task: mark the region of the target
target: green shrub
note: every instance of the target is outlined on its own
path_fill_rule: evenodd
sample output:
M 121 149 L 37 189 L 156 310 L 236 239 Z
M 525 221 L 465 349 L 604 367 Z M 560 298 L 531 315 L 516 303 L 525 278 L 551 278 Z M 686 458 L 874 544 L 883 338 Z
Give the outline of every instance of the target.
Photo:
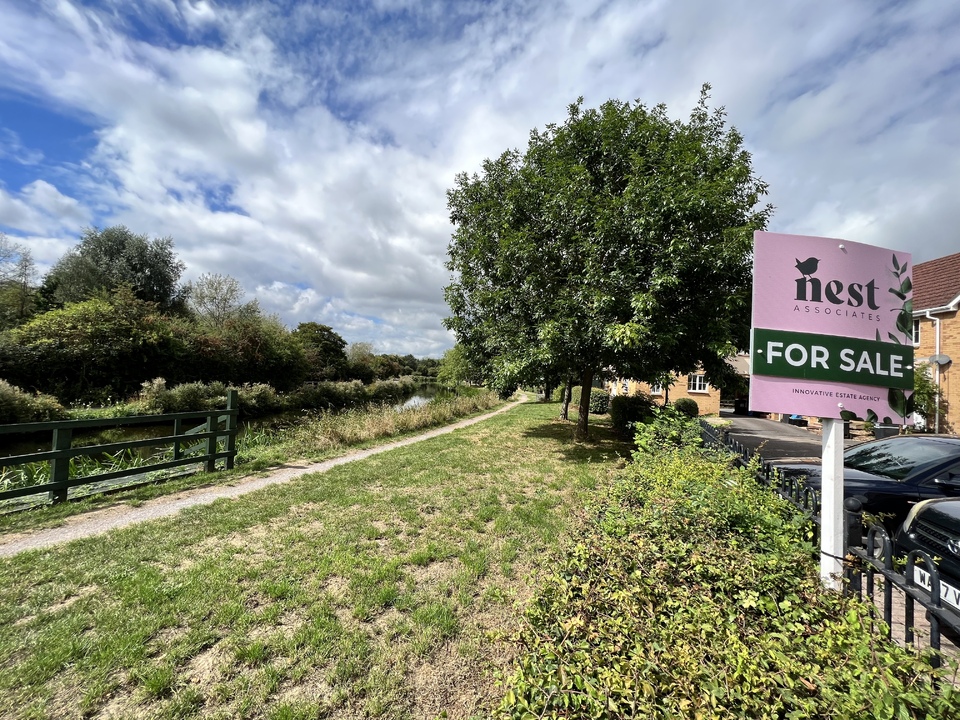
M 285 407 L 284 400 L 271 385 L 262 383 L 246 384 L 238 388 L 238 399 L 240 415 L 247 417 L 258 417 L 283 411 Z M 226 387 L 223 393 L 225 401 Z
M 699 407 L 696 401 L 691 398 L 679 398 L 672 403 L 674 409 L 690 418 L 695 418 L 699 416 Z
M 699 449 L 691 437 L 649 453 L 641 450 L 595 502 L 596 511 L 554 565 L 528 615 L 528 623 L 521 636 L 521 651 L 497 715 L 501 718 L 695 718 L 960 717 L 960 694 L 951 681 L 957 664 L 934 671 L 924 658 L 881 637 L 871 607 L 859 600 L 822 589 L 805 520 L 787 503 L 757 484 L 748 470 L 733 469 L 727 457 Z M 668 409 L 659 414 L 658 425 L 688 427 L 696 423 Z
M 654 406 L 652 398 L 644 393 L 630 396 L 620 395 L 610 397 L 609 412 L 613 429 L 622 437 L 627 437 L 633 431 L 635 424 L 651 416 Z
M 0 379 L 0 423 L 7 424 L 50 421 L 63 419 L 67 418 L 67 411 L 53 396 L 42 394 L 31 394 Z
M 592 388 L 590 396 L 589 411 L 592 414 L 606 414 L 608 410 L 610 398 L 609 394 L 606 390 L 599 388 Z
M 636 426 L 635 443 L 639 452 L 652 453 L 671 450 L 682 446 L 697 447 L 701 444 L 701 438 L 699 421 L 681 413 L 671 406 L 662 407 L 654 406 L 648 419 L 644 422 Z
M 605 389 L 593 387 L 591 388 L 589 413 L 594 414 L 604 414 L 608 412 L 610 397 L 609 393 Z M 571 392 L 571 407 L 578 409 L 583 389 L 579 386 L 574 386 Z M 562 401 L 564 388 L 560 387 L 554 390 L 552 397 L 553 401 Z

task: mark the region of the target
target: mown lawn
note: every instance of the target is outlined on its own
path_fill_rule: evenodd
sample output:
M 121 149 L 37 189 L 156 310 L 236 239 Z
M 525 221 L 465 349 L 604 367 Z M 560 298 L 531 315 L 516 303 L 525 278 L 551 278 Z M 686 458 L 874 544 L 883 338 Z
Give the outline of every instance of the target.
M 564 533 L 570 532 L 586 492 L 615 467 L 627 450 L 596 423 L 593 443 L 572 444 L 572 425 L 556 420 L 558 405 L 529 404 L 457 432 L 245 496 L 51 550 L 23 554 L 0 563 L 0 714 L 7 718 L 360 718 L 484 717 L 499 698 L 494 676 L 516 655 L 512 638 L 521 621 L 518 607 L 534 593 L 534 575 Z

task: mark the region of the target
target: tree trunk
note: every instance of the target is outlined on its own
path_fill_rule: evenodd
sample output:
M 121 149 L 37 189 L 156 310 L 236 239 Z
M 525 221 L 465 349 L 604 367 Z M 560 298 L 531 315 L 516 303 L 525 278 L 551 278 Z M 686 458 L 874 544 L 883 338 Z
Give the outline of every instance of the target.
M 582 372 L 581 381 L 581 396 L 578 410 L 579 414 L 575 431 L 574 440 L 581 441 L 588 439 L 589 435 L 588 428 L 588 421 L 591 392 L 594 372 L 591 370 L 586 370 Z
M 572 391 L 573 381 L 572 377 L 568 377 L 564 389 L 562 401 L 562 405 L 560 418 L 563 420 L 569 420 L 569 407 L 572 397 Z
M 551 402 L 553 391 L 553 386 L 548 384 L 544 388 L 544 402 Z

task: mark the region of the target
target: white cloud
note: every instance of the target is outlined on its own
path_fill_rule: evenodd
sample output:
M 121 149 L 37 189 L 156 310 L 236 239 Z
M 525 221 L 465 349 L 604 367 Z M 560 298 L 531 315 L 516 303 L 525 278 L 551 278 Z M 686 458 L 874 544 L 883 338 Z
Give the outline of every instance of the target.
M 42 180 L 36 180 L 22 188 L 18 195 L 8 193 L 0 187 L 0 224 L 27 233 L 54 233 L 59 231 L 74 232 L 90 223 L 91 213 L 75 199 L 62 194 L 56 187 Z
M 0 86 L 93 124 L 98 145 L 81 166 L 65 165 L 58 176 L 40 173 L 17 193 L 0 188 L 0 222 L 32 236 L 74 238 L 78 224 L 121 222 L 142 233 L 172 236 L 192 278 L 211 271 L 231 274 L 288 324 L 314 319 L 332 325 L 352 341 L 369 340 L 385 350 L 441 353 L 452 341 L 442 328 L 445 249 L 450 235 L 445 196 L 456 172 L 477 170 L 482 159 L 525 144 L 530 128 L 564 120 L 566 106 L 582 94 L 590 107 L 612 98 L 667 104 L 673 117 L 686 117 L 706 80 L 743 134 L 778 209 L 771 229 L 835 236 L 911 250 L 920 261 L 957 250 L 954 193 L 960 179 L 960 89 L 958 85 L 960 9 L 934 0 L 882 5 L 866 0 L 845 3 L 687 2 L 408 2 L 404 0 L 302 2 L 285 9 L 264 3 L 241 6 L 197 0 L 153 0 L 137 5 L 115 1 L 109 13 L 65 1 L 9 7 L 0 30 Z M 7 142 L 6 156 L 18 162 L 40 155 Z

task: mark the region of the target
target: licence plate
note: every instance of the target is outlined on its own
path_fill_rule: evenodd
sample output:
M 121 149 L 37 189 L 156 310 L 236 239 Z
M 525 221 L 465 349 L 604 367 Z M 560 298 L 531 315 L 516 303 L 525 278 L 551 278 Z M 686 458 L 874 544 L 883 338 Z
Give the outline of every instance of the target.
M 953 609 L 960 610 L 960 589 L 945 581 L 941 575 L 940 584 L 940 589 L 941 599 L 943 603 L 952 607 Z M 929 592 L 932 590 L 932 585 L 930 573 L 918 565 L 914 565 L 914 579 L 917 584 Z

